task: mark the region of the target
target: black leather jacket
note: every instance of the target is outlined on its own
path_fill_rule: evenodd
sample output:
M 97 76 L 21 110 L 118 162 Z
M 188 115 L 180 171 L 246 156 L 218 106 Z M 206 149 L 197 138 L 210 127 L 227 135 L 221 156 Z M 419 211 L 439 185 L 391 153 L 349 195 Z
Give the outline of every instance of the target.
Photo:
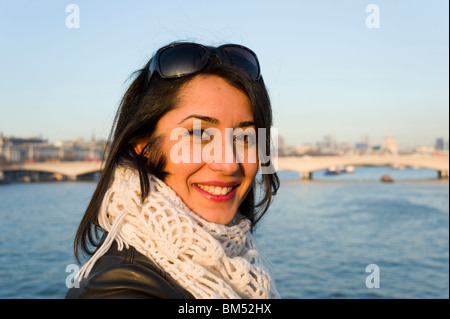
M 115 241 L 110 249 L 96 262 L 88 277 L 81 281 L 79 288 L 70 288 L 66 295 L 66 299 L 94 298 L 103 299 L 121 298 L 158 299 L 189 299 L 194 297 L 176 282 L 165 272 L 147 258 L 132 247 L 118 251 Z

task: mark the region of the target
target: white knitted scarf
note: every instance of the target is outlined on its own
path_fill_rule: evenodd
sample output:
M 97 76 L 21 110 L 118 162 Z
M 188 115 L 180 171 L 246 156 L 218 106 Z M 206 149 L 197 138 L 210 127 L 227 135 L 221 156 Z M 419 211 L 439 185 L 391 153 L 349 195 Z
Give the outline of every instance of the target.
M 164 270 L 196 298 L 280 298 L 270 274 L 269 262 L 256 248 L 253 236 L 250 232 L 250 221 L 244 218 L 229 225 L 222 225 L 208 222 L 190 210 L 171 188 L 150 174 L 150 194 L 141 204 L 139 175 L 135 170 L 120 167 L 115 170 L 114 181 L 105 195 L 98 218 L 100 226 L 109 233 L 102 245 L 85 265 L 80 270 L 77 278 L 87 277 L 95 263 L 109 248 L 115 239 L 119 250 L 132 246 Z

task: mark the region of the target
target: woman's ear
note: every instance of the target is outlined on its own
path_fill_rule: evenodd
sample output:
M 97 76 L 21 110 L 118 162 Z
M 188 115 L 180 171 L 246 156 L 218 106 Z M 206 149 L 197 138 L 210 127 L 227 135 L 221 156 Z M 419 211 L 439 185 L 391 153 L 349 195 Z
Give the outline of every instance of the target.
M 141 155 L 142 152 L 146 144 L 144 141 L 139 141 L 141 142 L 136 142 L 132 144 L 133 148 L 137 155 Z

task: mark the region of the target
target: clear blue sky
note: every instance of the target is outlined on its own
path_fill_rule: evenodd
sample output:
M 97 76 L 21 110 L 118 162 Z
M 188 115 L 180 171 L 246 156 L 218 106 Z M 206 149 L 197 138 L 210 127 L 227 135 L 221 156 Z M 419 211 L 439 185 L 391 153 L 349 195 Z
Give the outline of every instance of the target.
M 171 1 L 44 1 L 0 0 L 0 131 L 6 136 L 41 136 L 52 141 L 84 137 L 106 138 L 121 96 L 129 84 L 126 80 L 131 73 L 142 66 L 159 47 L 175 40 L 188 40 L 214 45 L 230 42 L 243 44 L 253 49 L 259 56 L 265 81 L 271 94 L 276 128 L 289 144 L 314 143 L 331 134 L 340 142 L 358 142 L 365 133 L 374 143 L 381 143 L 389 128 L 402 146 L 433 145 L 437 137 L 449 138 L 449 6 L 448 0 L 418 1 L 409 0 L 383 1 L 370 0 L 316 1 L 283 0 Z M 78 5 L 80 12 L 80 27 L 69 29 L 66 25 L 66 6 L 72 3 Z M 379 6 L 380 28 L 366 28 L 366 6 L 373 3 Z

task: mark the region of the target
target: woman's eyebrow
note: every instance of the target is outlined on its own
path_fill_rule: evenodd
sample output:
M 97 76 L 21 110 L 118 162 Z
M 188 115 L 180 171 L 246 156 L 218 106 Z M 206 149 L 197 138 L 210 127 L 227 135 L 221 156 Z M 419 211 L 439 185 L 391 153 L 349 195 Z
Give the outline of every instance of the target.
M 244 121 L 240 123 L 239 124 L 237 127 L 246 127 L 253 126 L 255 125 L 253 121 Z
M 197 115 L 198 114 L 194 114 L 188 116 L 178 123 L 179 124 L 180 124 L 187 120 L 191 118 L 194 118 L 199 119 L 212 124 L 219 124 L 220 121 L 218 119 L 207 116 Z M 237 127 L 246 127 L 253 126 L 255 125 L 253 121 L 243 121 L 242 123 L 241 121 Z
M 219 122 L 219 120 L 211 117 L 199 115 L 193 114 L 194 115 L 190 115 L 182 120 L 177 124 L 180 124 L 187 120 L 191 118 L 195 118 L 208 122 L 212 124 L 218 124 Z

